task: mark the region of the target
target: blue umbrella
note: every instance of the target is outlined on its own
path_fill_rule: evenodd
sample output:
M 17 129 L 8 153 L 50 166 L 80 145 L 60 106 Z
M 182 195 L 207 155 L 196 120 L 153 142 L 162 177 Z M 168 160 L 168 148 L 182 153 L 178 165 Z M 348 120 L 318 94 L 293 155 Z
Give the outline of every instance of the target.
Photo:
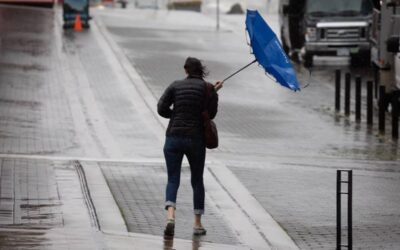
M 255 56 L 255 60 L 240 69 L 222 81 L 225 81 L 242 70 L 254 63 L 257 62 L 263 67 L 268 74 L 272 76 L 283 86 L 295 91 L 301 90 L 295 72 L 291 63 L 275 34 L 257 11 L 247 10 L 246 23 L 246 28 L 249 35 L 252 52 Z

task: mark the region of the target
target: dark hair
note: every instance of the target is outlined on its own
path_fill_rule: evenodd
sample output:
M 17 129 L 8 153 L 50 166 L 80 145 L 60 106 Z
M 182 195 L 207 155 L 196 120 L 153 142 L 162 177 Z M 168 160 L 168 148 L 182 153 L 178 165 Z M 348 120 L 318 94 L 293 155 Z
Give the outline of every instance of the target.
M 205 78 L 209 73 L 206 67 L 203 65 L 199 59 L 192 57 L 188 57 L 185 62 L 184 67 L 190 77 L 196 77 Z

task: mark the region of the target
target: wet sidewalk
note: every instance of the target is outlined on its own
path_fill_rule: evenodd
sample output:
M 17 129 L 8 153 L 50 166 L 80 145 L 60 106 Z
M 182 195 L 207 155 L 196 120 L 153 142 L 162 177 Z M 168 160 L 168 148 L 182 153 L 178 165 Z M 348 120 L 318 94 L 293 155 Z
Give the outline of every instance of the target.
M 0 249 L 7 249 L 138 249 L 221 249 L 249 249 L 239 246 L 233 235 L 228 245 L 210 243 L 206 241 L 215 242 L 215 237 L 223 238 L 224 231 L 215 232 L 214 239 L 206 240 L 198 238 L 183 240 L 178 237 L 172 241 L 164 241 L 160 235 L 162 231 L 161 224 L 162 218 L 152 216 L 152 208 L 158 214 L 163 211 L 159 209 L 159 204 L 149 204 L 137 198 L 130 201 L 142 204 L 143 209 L 133 212 L 137 219 L 149 221 L 146 223 L 136 223 L 130 226 L 136 227 L 132 232 L 139 230 L 143 233 L 129 233 L 123 230 L 123 225 L 115 226 L 115 222 L 122 219 L 120 212 L 111 211 L 114 201 L 107 200 L 107 204 L 95 208 L 92 197 L 96 200 L 107 198 L 107 190 L 99 196 L 97 190 L 88 191 L 87 174 L 93 173 L 93 169 L 85 171 L 80 162 L 57 159 L 43 159 L 24 156 L 19 158 L 7 157 L 0 157 Z M 83 164 L 88 168 L 94 168 L 93 165 L 112 166 L 116 164 L 91 162 L 85 161 Z M 145 186 L 144 192 L 148 198 L 151 191 L 157 192 L 156 186 L 152 187 Z M 96 175 L 96 180 L 88 180 L 98 182 L 104 177 Z M 133 181 L 131 185 L 140 185 L 140 181 Z M 131 190 L 130 194 L 139 195 L 137 191 Z M 103 215 L 113 219 L 111 223 Z M 153 227 L 153 231 L 149 232 L 145 228 L 151 229 Z M 214 223 L 221 223 L 220 219 Z M 108 189 L 107 185 L 101 188 Z M 121 165 L 127 167 L 127 163 Z M 154 228 L 158 224 L 160 228 Z M 156 220 L 152 222 L 147 220 Z
M 125 68 L 122 62 L 94 22 L 90 31 L 79 33 L 63 32 L 60 23 L 61 10 L 44 10 L 19 7 L 0 6 L 0 43 L 0 124 L 1 192 L 0 198 L 1 214 L 0 229 L 3 241 L 0 245 L 6 249 L 178 249 L 269 249 L 273 245 L 265 238 L 274 235 L 273 244 L 294 244 L 264 210 L 260 215 L 264 218 L 253 223 L 213 176 L 212 170 L 207 170 L 207 210 L 209 214 L 207 221 L 209 236 L 192 239 L 190 222 L 192 217 L 190 190 L 182 188 L 180 216 L 177 227 L 177 236 L 174 242 L 164 242 L 161 236 L 164 221 L 163 196 L 166 175 L 161 151 L 164 134 L 163 122 L 158 120 L 146 100 L 156 101 L 149 91 L 144 97 L 147 87 L 140 86 L 141 78 Z M 260 230 L 255 224 L 259 221 L 264 223 Z M 188 180 L 187 168 L 182 176 Z M 265 228 L 271 224 L 273 231 Z M 244 197 L 251 197 L 246 193 Z
M 261 209 L 253 214 L 255 219 L 260 211 L 268 211 L 301 249 L 334 249 L 336 241 L 335 183 L 336 169 L 353 169 L 355 178 L 354 189 L 354 247 L 364 249 L 397 249 L 400 241 L 398 218 L 399 197 L 399 148 L 396 142 L 383 139 L 368 130 L 364 123 L 354 126 L 347 120 L 338 120 L 332 111 L 334 96 L 332 73 L 329 69 L 319 71 L 309 88 L 295 94 L 280 87 L 267 77 L 256 67 L 251 67 L 228 81 L 220 94 L 220 106 L 216 121 L 218 125 L 221 145 L 218 149 L 209 152 L 208 159 L 213 159 L 207 171 L 219 174 L 215 177 L 224 188 L 238 200 L 239 206 L 248 213 L 260 205 Z M 181 66 L 187 56 L 201 57 L 212 72 L 208 78 L 210 82 L 238 69 L 251 59 L 244 35 L 244 16 L 229 16 L 229 25 L 224 25 L 217 33 L 212 17 L 199 14 L 190 14 L 196 17 L 196 22 L 184 21 L 190 18 L 188 13 L 175 13 L 166 11 L 128 10 L 113 9 L 107 12 L 97 11 L 97 21 L 105 35 L 128 62 L 139 74 L 155 99 L 159 98 L 167 85 L 175 79 L 184 77 Z M 257 201 L 246 207 L 247 200 L 240 197 L 226 174 L 237 179 L 237 183 L 244 186 L 242 190 Z M 299 69 L 299 77 L 303 81 L 310 81 L 309 73 L 296 64 Z M 279 30 L 277 16 L 268 15 L 266 19 L 275 19 L 269 22 L 274 30 Z M 222 171 L 213 164 L 225 165 L 229 171 Z
M 75 153 L 80 148 L 76 145 L 73 122 L 66 95 L 61 83 L 67 74 L 58 55 L 54 30 L 56 26 L 54 11 L 0 5 L 0 154 L 0 211 L 0 245 L 1 249 L 96 249 L 98 244 L 94 237 L 97 233 L 93 228 L 80 184 L 79 176 L 72 161 L 50 161 L 43 159 L 34 159 L 20 158 L 20 154 L 31 155 L 64 153 L 62 154 Z
M 220 110 L 217 119 L 222 147 L 208 153 L 205 176 L 207 214 L 204 219 L 210 234 L 201 238 L 193 238 L 191 234 L 192 223 L 191 196 L 187 164 L 183 169 L 177 224 L 177 236 L 174 242 L 164 242 L 161 236 L 164 222 L 163 197 L 166 176 L 162 151 L 166 121 L 156 115 L 156 102 L 165 87 L 174 79 L 183 77 L 182 63 L 188 54 L 205 58 L 212 71 L 211 80 L 234 70 L 252 58 L 242 34 L 232 29 L 241 21 L 234 17 L 216 33 L 214 19 L 199 13 L 126 9 L 112 9 L 94 10 L 91 30 L 79 33 L 61 31 L 60 10 L 43 10 L 0 6 L 0 13 L 0 218 L 0 248 L 13 249 L 224 249 L 297 249 L 296 243 L 301 249 L 333 249 L 335 237 L 334 212 L 334 178 L 336 169 L 346 167 L 357 170 L 355 191 L 359 191 L 355 204 L 356 246 L 364 249 L 397 248 L 400 237 L 398 222 L 399 192 L 398 147 L 352 128 L 337 126 L 324 107 L 331 93 L 330 85 L 318 84 L 296 96 L 277 86 L 255 67 L 234 78 L 220 95 Z
M 88 213 L 86 201 L 82 193 L 80 180 L 73 162 L 68 162 L 1 157 L 0 162 L 1 171 L 0 176 L 0 208 L 1 212 L 0 225 L 1 249 L 98 249 L 100 242 L 96 238 L 96 234 L 98 234 Z

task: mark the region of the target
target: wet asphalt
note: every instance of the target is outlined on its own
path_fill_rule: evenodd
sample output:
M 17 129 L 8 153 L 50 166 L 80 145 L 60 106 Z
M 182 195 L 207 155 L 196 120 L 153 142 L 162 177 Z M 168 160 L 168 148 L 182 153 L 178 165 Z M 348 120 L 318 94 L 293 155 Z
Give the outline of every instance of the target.
M 0 117 L 0 152 L 4 155 L 16 155 L 14 160 L 1 159 L 1 229 L 4 249 L 43 248 L 69 249 L 73 246 L 86 246 L 77 249 L 92 249 L 103 245 L 102 241 L 92 236 L 96 234 L 79 188 L 69 188 L 79 183 L 73 162 L 19 160 L 18 155 L 129 158 L 162 158 L 162 141 L 152 129 L 157 120 L 143 110 L 142 100 L 132 100 L 126 95 L 124 85 L 113 85 L 113 78 L 131 84 L 128 80 L 116 73 L 109 55 L 100 53 L 104 46 L 90 32 L 79 34 L 60 32 L 58 18 L 51 10 L 41 13 L 15 9 L 0 11 Z M 353 114 L 349 117 L 334 112 L 334 72 L 339 66 L 316 65 L 311 73 L 300 64 L 294 63 L 300 82 L 308 87 L 297 93 L 284 89 L 266 76 L 260 67 L 254 66 L 228 81 L 220 92 L 220 104 L 217 122 L 220 134 L 221 145 L 219 149 L 208 153 L 211 158 L 224 162 L 248 190 L 287 232 L 301 249 L 334 249 L 335 237 L 335 185 L 336 169 L 353 169 L 355 174 L 354 195 L 354 244 L 357 249 L 399 249 L 400 239 L 399 206 L 400 176 L 398 143 L 390 138 L 389 127 L 385 136 L 378 135 L 376 122 L 372 128 L 366 126 L 364 120 L 358 125 L 354 120 Z M 216 33 L 214 17 L 187 13 L 114 8 L 116 9 L 93 10 L 95 21 L 102 25 L 127 57 L 155 98 L 159 97 L 169 83 L 184 76 L 182 66 L 187 55 L 201 58 L 210 70 L 209 81 L 219 80 L 252 60 L 244 34 L 244 16 L 223 16 L 221 30 Z M 150 220 L 158 216 L 159 200 L 144 199 L 148 209 L 134 197 L 127 196 L 132 190 L 121 190 L 121 186 L 128 186 L 120 175 L 129 177 L 133 186 L 141 182 L 141 171 L 125 170 L 121 164 L 103 164 L 102 169 L 119 206 L 131 232 L 155 234 L 160 231 L 160 223 Z M 364 80 L 371 78 L 371 68 L 340 66 L 341 71 L 363 76 Z M 207 241 L 215 243 L 233 243 L 237 240 L 227 229 L 225 234 L 210 236 Z M 161 191 L 152 183 L 162 171 L 156 163 L 156 173 L 145 183 L 157 198 Z M 267 19 L 277 31 L 277 15 L 266 15 Z M 211 231 L 223 230 L 227 224 L 212 225 Z M 188 190 L 184 189 L 182 201 L 188 202 Z M 124 244 L 112 243 L 114 249 L 124 249 Z M 35 192 L 24 194 L 24 190 L 31 189 L 42 195 L 38 198 Z M 189 238 L 187 232 L 181 230 L 182 238 Z M 26 199 L 39 202 L 26 205 Z M 70 228 L 82 228 L 73 234 Z M 185 211 L 183 215 L 189 219 L 189 211 Z M 65 207 L 60 207 L 60 201 L 64 201 Z M 58 185 L 58 195 L 53 189 Z M 136 218 L 144 219 L 140 224 Z

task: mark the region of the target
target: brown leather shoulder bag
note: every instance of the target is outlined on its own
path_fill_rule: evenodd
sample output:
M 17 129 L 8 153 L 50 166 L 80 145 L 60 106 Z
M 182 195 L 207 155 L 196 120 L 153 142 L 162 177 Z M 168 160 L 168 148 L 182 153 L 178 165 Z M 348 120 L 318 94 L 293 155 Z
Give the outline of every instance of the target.
M 210 119 L 207 107 L 208 107 L 209 97 L 210 99 L 212 88 L 214 87 L 212 84 L 205 82 L 205 95 L 204 108 L 202 114 L 203 121 L 204 127 L 204 132 L 206 148 L 211 149 L 217 148 L 218 146 L 218 133 L 216 125 L 214 121 Z

